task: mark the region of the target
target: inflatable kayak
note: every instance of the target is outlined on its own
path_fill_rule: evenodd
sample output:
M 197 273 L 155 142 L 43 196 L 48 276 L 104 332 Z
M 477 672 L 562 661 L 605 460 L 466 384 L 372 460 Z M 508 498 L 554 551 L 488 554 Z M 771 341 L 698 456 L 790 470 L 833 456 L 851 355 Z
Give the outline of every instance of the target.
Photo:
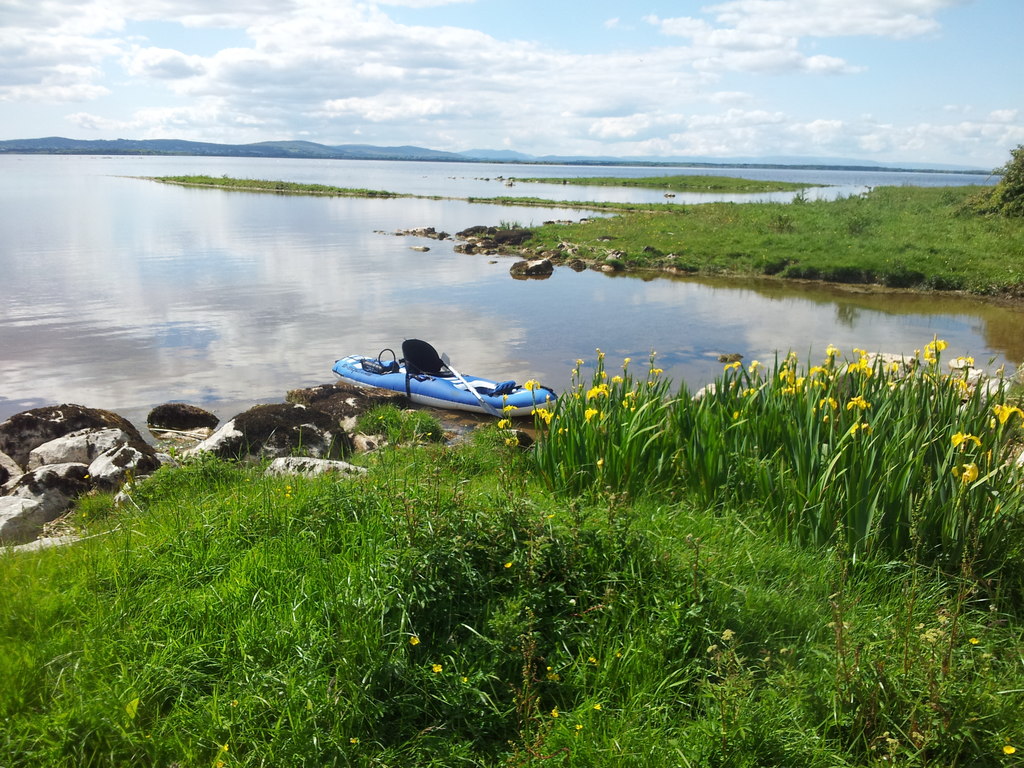
M 554 391 L 533 381 L 520 385 L 513 381 L 498 382 L 458 372 L 426 342 L 411 338 L 403 343 L 401 360 L 390 349 L 382 351 L 376 358 L 355 354 L 337 360 L 332 367 L 333 372 L 346 381 L 359 386 L 374 387 L 405 393 L 412 402 L 432 407 L 483 413 L 499 417 L 529 416 L 536 407 L 557 399 Z

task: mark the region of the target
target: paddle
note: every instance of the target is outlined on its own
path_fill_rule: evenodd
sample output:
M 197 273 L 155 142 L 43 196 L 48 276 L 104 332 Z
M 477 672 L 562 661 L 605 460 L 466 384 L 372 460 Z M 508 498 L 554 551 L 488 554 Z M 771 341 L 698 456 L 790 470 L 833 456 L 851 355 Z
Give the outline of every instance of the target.
M 493 416 L 501 417 L 503 414 L 501 410 L 486 402 L 480 394 L 451 364 L 446 352 L 441 357 L 442 361 L 452 374 L 473 394 L 484 409 Z

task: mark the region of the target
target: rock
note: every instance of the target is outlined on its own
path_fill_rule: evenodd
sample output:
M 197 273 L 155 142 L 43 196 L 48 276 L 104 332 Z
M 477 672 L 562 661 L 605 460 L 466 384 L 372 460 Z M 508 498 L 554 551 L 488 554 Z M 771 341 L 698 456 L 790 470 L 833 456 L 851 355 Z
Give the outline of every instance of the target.
M 293 403 L 257 405 L 232 419 L 215 432 L 211 437 L 184 453 L 189 456 L 204 452 L 213 453 L 222 458 L 240 459 L 249 457 L 272 458 L 295 455 L 299 453 L 317 458 L 341 458 L 352 451 L 352 440 L 332 416 L 321 410 Z
M 103 453 L 90 463 L 88 469 L 89 475 L 95 486 L 103 490 L 115 490 L 125 482 L 131 480 L 137 480 L 156 471 L 162 463 L 153 450 L 144 451 L 133 445 L 122 444 Z
M 78 536 L 69 534 L 36 539 L 25 544 L 16 545 L 6 548 L 10 552 L 26 552 L 37 551 L 64 546 L 75 543 L 81 539 Z
M 404 394 L 381 389 L 359 387 L 349 383 L 340 381 L 333 384 L 320 385 L 312 388 L 288 391 L 286 398 L 288 402 L 307 406 L 326 413 L 332 417 L 337 424 L 348 430 L 352 430 L 358 417 L 365 412 L 380 405 L 390 404 L 400 407 L 406 406 L 406 398 Z
M 18 543 L 36 538 L 42 529 L 43 525 L 65 513 L 72 506 L 73 501 L 91 488 L 88 465 L 80 463 L 65 463 L 45 466 L 27 473 L 20 478 L 10 490 L 10 495 L 2 499 L 21 499 L 35 502 L 39 508 L 26 508 L 17 513 L 18 521 L 15 525 L 17 536 L 23 536 Z M 1 538 L 8 540 L 5 533 Z
M 23 469 L 10 457 L 5 453 L 0 452 L 0 490 L 2 490 L 8 485 L 12 485 L 23 473 Z
M 28 498 L 7 496 L 0 498 L 0 544 L 20 544 L 30 541 L 36 537 L 47 520 L 42 504 L 38 501 Z
M 216 429 L 220 419 L 212 413 L 196 406 L 184 403 L 166 403 L 158 406 L 151 410 L 147 417 L 147 424 L 151 429 L 187 431 L 199 428 Z
M 410 249 L 417 252 L 429 252 L 430 248 L 426 246 L 411 246 Z
M 513 277 L 520 278 L 545 278 L 550 276 L 553 272 L 554 268 L 552 262 L 548 259 L 537 259 L 535 260 L 525 260 L 514 263 L 510 269 L 510 273 Z
M 127 420 L 115 413 L 74 404 L 65 404 L 57 406 L 48 406 L 19 413 L 0 424 L 0 452 L 5 453 L 22 468 L 27 468 L 29 454 L 34 448 L 62 436 L 84 429 L 98 430 L 112 428 L 120 429 L 130 436 L 132 442 L 145 443 L 137 429 Z
M 110 429 L 94 430 L 87 429 L 73 432 L 45 443 L 35 448 L 29 453 L 27 469 L 33 470 L 46 465 L 74 462 L 88 464 L 105 452 L 126 444 L 131 438 L 121 429 L 111 428 Z
M 354 450 L 359 453 L 365 453 L 374 451 L 386 443 L 386 438 L 381 435 L 368 435 L 361 433 L 357 433 L 352 435 Z
M 717 356 L 717 361 L 721 363 L 732 363 L 739 362 L 743 359 L 743 355 L 738 353 L 730 353 L 726 354 L 721 354 Z
M 322 459 L 299 457 L 283 457 L 273 460 L 264 474 L 271 475 L 294 475 L 317 476 L 330 473 L 359 475 L 368 472 L 365 468 L 355 466 L 346 462 Z

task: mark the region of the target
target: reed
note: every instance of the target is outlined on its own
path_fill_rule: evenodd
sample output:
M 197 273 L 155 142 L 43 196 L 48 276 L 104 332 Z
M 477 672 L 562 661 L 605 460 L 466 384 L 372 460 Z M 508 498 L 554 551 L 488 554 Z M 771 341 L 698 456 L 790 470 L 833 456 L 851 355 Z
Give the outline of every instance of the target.
M 1006 403 L 1006 385 L 991 393 L 969 385 L 963 372 L 943 373 L 940 360 L 944 342 L 934 340 L 913 358 L 889 362 L 860 350 L 843 362 L 831 347 L 821 363 L 807 367 L 792 354 L 769 365 L 730 363 L 713 385 L 694 397 L 684 388 L 673 395 L 652 361 L 645 380 L 635 381 L 627 370 L 609 379 L 600 352 L 588 386 L 574 372 L 574 388 L 537 419 L 544 435 L 536 451 L 536 465 L 551 489 L 566 495 L 608 492 L 674 498 L 682 492 L 706 505 L 757 507 L 779 534 L 801 545 L 822 546 L 840 539 L 854 557 L 896 557 L 908 554 L 955 572 L 968 560 L 984 574 L 1009 567 L 1019 558 L 1022 527 L 1020 473 L 1015 462 L 1022 411 Z

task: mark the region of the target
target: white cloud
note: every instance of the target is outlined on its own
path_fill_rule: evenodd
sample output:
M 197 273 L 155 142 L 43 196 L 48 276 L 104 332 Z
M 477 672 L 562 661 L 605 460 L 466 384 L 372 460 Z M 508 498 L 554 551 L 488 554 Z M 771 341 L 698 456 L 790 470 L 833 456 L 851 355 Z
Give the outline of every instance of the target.
M 87 110 L 76 107 L 67 119 L 83 132 L 239 142 L 299 137 L 331 144 L 353 139 L 380 144 L 408 143 L 453 150 L 500 145 L 537 154 L 836 154 L 929 152 L 929 141 L 948 155 L 983 153 L 982 144 L 1012 141 L 1020 127 L 1020 111 L 990 98 L 977 108 L 957 107 L 956 126 L 924 125 L 860 98 L 848 107 L 838 89 L 859 78 L 823 79 L 814 75 L 853 75 L 866 71 L 854 44 L 831 48 L 831 38 L 857 36 L 898 40 L 935 34 L 939 12 L 962 0 L 729 0 L 690 10 L 690 17 L 645 16 L 642 28 L 630 28 L 636 17 L 593 19 L 591 28 L 614 29 L 636 49 L 608 51 L 604 34 L 592 54 L 575 53 L 458 26 L 427 26 L 431 6 L 455 4 L 462 0 L 249 0 L 27 0 L 8 0 L 0 33 L 0 102 L 92 101 Z M 124 108 L 117 89 L 125 81 L 149 98 Z M 396 5 L 423 10 L 401 18 L 424 19 L 424 25 L 397 23 L 386 11 Z M 194 49 L 160 31 L 202 28 Z M 781 84 L 792 85 L 787 101 L 776 101 Z M 974 95 L 948 92 L 944 100 L 974 99 Z M 765 89 L 759 76 L 782 76 Z M 805 96 L 815 96 L 814 106 L 797 106 Z M 886 121 L 863 115 L 885 110 Z M 223 35 L 232 47 L 216 47 Z
M 205 65 L 202 57 L 193 55 L 186 55 L 174 50 L 158 48 L 146 48 L 134 51 L 130 56 L 126 57 L 125 66 L 128 72 L 135 76 L 149 77 L 161 80 L 181 79 L 200 75 L 205 72 Z

